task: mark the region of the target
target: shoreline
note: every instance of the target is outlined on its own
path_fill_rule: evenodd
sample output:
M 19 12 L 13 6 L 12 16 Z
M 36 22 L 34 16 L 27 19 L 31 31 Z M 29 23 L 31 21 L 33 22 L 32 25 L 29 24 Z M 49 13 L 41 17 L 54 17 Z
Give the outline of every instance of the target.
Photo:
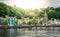
M 21 25 L 17 26 L 19 25 L 14 26 L 2 25 L 1 24 L 0 29 L 10 29 L 21 28 L 26 28 L 37 27 L 60 27 L 60 25 L 59 25 L 53 24 L 55 25 L 45 25 L 47 26 L 39 25 L 27 25 L 19 26 Z

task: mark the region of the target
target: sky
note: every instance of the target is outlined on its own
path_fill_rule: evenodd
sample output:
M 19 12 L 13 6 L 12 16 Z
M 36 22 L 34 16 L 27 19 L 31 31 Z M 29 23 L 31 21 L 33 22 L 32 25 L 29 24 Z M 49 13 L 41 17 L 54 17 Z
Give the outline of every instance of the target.
M 33 9 L 37 8 L 37 9 L 41 8 L 52 7 L 60 7 L 60 0 L 0 0 L 0 2 L 4 2 L 5 4 L 13 6 L 16 5 L 18 7 L 25 9 Z

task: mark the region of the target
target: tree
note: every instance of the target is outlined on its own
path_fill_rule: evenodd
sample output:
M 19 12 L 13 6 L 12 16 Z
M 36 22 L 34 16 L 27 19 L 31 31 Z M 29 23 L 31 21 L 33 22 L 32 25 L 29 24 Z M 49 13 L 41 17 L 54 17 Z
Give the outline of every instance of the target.
M 22 25 L 25 25 L 27 23 L 24 21 L 23 20 Z
M 43 20 L 41 20 L 40 19 L 39 24 L 43 24 Z
M 48 18 L 51 19 L 51 18 L 55 18 L 56 15 L 54 14 L 56 14 L 54 10 L 49 10 L 48 14 Z
M 30 25 L 32 24 L 32 20 L 29 20 L 27 24 Z
M 4 20 L 1 22 L 5 25 L 8 25 L 8 20 Z

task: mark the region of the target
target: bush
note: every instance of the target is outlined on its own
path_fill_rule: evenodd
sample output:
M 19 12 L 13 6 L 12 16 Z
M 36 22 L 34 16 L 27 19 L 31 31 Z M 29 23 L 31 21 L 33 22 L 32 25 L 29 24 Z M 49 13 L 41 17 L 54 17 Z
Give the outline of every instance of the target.
M 24 20 L 22 23 L 23 25 L 27 23 L 25 22 Z
M 42 19 L 39 23 L 39 24 L 43 24 L 43 20 Z
M 8 25 L 8 20 L 3 20 L 3 22 L 1 22 L 5 25 Z
M 29 20 L 27 24 L 30 25 L 32 24 L 32 20 Z
M 18 24 L 18 20 L 15 20 L 15 24 Z

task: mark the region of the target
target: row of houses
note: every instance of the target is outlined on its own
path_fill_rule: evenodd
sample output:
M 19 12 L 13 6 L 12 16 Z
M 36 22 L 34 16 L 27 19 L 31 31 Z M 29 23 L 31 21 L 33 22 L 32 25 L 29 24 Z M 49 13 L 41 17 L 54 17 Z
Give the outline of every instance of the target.
M 59 25 L 60 24 L 60 20 L 59 19 L 55 19 L 53 20 L 49 20 L 48 23 L 50 24 L 54 24 Z

